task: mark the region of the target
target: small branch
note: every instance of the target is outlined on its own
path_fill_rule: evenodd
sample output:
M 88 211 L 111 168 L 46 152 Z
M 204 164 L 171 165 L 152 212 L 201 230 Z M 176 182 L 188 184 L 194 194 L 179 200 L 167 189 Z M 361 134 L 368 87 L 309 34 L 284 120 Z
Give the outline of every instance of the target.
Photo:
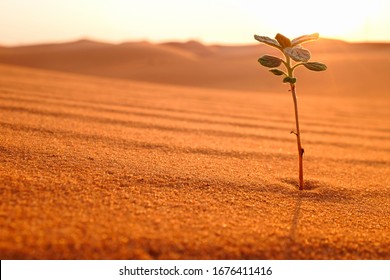
M 301 63 L 298 63 L 292 67 L 292 71 L 293 70 L 297 67 L 303 65 L 302 61 Z
M 288 63 L 286 61 L 282 60 L 282 62 L 285 66 L 287 70 L 289 67 Z M 287 74 L 286 75 L 287 77 Z

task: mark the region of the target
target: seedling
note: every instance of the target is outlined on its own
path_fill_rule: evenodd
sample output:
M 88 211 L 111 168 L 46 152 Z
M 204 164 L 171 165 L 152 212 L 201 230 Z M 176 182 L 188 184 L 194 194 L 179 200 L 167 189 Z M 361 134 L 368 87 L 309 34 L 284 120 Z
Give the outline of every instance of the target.
M 296 130 L 291 132 L 296 135 L 299 161 L 299 189 L 304 190 L 303 169 L 303 158 L 304 150 L 301 144 L 301 137 L 299 125 L 298 110 L 296 90 L 296 82 L 297 80 L 294 76 L 294 71 L 298 66 L 303 66 L 312 71 L 323 71 L 327 69 L 327 66 L 318 62 L 308 62 L 311 56 L 309 51 L 301 47 L 301 44 L 310 41 L 319 39 L 319 34 L 315 33 L 310 35 L 303 35 L 292 40 L 278 33 L 274 39 L 264 36 L 254 35 L 254 38 L 259 42 L 264 43 L 281 51 L 284 55 L 284 59 L 269 55 L 265 55 L 258 59 L 258 62 L 263 66 L 270 68 L 270 72 L 277 76 L 283 76 L 283 83 L 289 83 L 293 99 L 294 105 L 296 128 Z M 274 67 L 278 67 L 283 64 L 286 71 Z M 295 65 L 291 60 L 296 61 Z

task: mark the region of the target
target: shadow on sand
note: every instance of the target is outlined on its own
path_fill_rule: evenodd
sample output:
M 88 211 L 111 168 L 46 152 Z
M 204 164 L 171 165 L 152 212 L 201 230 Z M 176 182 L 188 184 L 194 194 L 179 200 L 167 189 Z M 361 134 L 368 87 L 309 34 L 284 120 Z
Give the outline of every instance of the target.
M 348 191 L 332 186 L 324 181 L 314 180 L 305 180 L 305 188 L 302 192 L 298 190 L 298 182 L 296 179 L 288 178 L 284 178 L 280 180 L 286 184 L 287 184 L 296 189 L 295 197 L 295 204 L 291 221 L 290 231 L 289 231 L 286 242 L 286 249 L 284 259 L 298 259 L 297 250 L 299 246 L 296 239 L 299 229 L 301 216 L 301 212 L 302 206 L 305 201 L 314 201 L 317 203 L 325 203 L 329 202 L 334 203 L 343 203 L 347 202 L 351 199 L 351 195 Z

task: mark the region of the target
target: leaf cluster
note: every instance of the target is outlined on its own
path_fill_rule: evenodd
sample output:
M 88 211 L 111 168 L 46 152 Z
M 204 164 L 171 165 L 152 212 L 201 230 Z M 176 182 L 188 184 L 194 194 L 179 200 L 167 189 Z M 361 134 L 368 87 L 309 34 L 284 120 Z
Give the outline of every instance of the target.
M 309 62 L 311 55 L 309 50 L 303 48 L 300 44 L 310 41 L 317 40 L 320 34 L 316 33 L 309 35 L 304 35 L 291 40 L 283 35 L 278 33 L 274 39 L 264 36 L 254 35 L 254 38 L 258 41 L 266 44 L 279 50 L 283 53 L 285 59 L 269 55 L 264 55 L 257 60 L 263 66 L 270 68 L 270 72 L 278 76 L 284 76 L 283 83 L 296 84 L 296 79 L 293 75 L 294 70 L 299 66 L 303 65 L 308 69 L 312 71 L 323 71 L 328 68 L 325 64 L 318 62 Z M 278 68 L 275 68 L 283 64 L 287 70 L 286 72 Z M 291 60 L 295 61 L 296 65 L 292 65 Z

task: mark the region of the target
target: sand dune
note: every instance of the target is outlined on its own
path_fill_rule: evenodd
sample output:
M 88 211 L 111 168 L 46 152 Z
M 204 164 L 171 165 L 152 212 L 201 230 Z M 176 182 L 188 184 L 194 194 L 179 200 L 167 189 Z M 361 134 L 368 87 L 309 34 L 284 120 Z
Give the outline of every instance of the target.
M 192 86 L 221 89 L 256 91 L 267 91 L 280 92 L 280 86 L 277 77 L 273 77 L 257 63 L 257 58 L 266 53 L 274 53 L 272 49 L 267 46 L 256 44 L 249 46 L 206 46 L 194 41 L 183 43 L 174 43 L 153 44 L 145 42 L 120 44 L 115 45 L 82 40 L 71 43 L 8 48 L 0 51 L 0 63 L 31 67 L 75 73 L 174 85 Z M 305 69 L 297 71 L 298 78 L 303 86 L 301 92 L 314 94 L 336 94 L 340 95 L 373 94 L 388 92 L 387 85 L 387 79 L 390 62 L 387 58 L 390 52 L 390 44 L 352 44 L 340 41 L 323 39 L 307 46 L 313 51 L 313 61 L 321 61 L 327 64 L 330 71 L 321 74 L 310 72 Z M 309 81 L 315 79 L 315 84 Z
M 295 139 L 290 133 L 294 126 L 292 101 L 286 87 L 256 64 L 256 57 L 265 50 L 258 46 L 227 47 L 223 46 L 204 46 L 195 42 L 154 45 L 146 42 L 115 45 L 82 41 L 68 44 L 0 49 L 0 176 L 0 259 L 390 259 L 390 99 L 385 77 L 390 62 L 382 59 L 389 53 L 389 45 L 363 45 L 324 41 L 313 49 L 313 56 L 330 65 L 328 73 L 299 72 L 299 98 L 303 144 L 305 151 L 304 165 L 307 191 L 297 191 L 297 161 Z

